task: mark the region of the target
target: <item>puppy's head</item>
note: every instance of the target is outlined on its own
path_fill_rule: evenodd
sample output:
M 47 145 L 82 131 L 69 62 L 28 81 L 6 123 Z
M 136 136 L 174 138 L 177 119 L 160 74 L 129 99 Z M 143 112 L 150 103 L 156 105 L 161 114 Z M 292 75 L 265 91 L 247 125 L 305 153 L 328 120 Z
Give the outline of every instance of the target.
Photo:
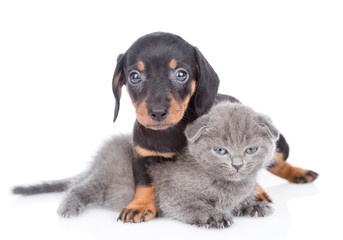
M 163 130 L 178 124 L 184 116 L 192 101 L 193 112 L 199 117 L 209 110 L 213 103 L 218 89 L 219 80 L 217 75 L 198 49 L 188 43 L 178 36 L 168 33 L 152 33 L 139 38 L 126 52 L 118 57 L 117 64 L 113 78 L 113 90 L 116 101 L 114 116 L 114 122 L 118 116 L 122 86 L 125 84 L 133 105 L 135 108 L 138 122 L 148 128 L 155 130 Z

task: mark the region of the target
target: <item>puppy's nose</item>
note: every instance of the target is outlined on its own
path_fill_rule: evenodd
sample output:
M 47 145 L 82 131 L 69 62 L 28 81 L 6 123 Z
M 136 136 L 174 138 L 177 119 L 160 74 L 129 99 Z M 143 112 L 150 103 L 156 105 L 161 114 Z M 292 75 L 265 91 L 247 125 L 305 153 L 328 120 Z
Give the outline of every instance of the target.
M 238 173 L 239 169 L 244 165 L 242 164 L 238 165 L 232 164 L 232 165 L 237 171 Z
M 150 109 L 148 115 L 149 113 L 150 118 L 154 120 L 155 121 L 161 121 L 165 119 L 168 115 L 168 109 L 165 107 L 155 107 Z

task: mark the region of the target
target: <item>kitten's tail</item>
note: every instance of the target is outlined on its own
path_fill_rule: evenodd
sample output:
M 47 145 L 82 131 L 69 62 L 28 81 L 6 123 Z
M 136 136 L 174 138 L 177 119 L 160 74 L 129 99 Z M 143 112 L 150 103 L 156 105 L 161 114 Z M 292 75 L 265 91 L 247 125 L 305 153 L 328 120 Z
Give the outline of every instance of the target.
M 44 182 L 40 184 L 33 185 L 27 186 L 16 186 L 12 189 L 12 193 L 15 194 L 27 195 L 31 195 L 43 193 L 62 192 L 68 189 L 68 187 L 72 180 L 72 178 L 69 179 L 59 180 L 58 181 Z

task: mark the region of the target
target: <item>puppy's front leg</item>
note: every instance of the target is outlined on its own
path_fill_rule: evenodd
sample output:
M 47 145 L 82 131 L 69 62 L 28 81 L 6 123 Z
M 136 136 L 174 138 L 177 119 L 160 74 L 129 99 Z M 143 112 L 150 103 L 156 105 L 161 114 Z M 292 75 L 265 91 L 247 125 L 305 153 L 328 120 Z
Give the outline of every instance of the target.
M 154 197 L 155 191 L 155 187 L 152 180 L 147 171 L 148 166 L 154 164 L 159 163 L 170 160 L 173 156 L 173 154 L 165 153 L 160 153 L 159 155 L 155 152 L 144 149 L 143 151 L 141 147 L 135 146 L 137 157 L 133 159 L 133 172 L 135 181 L 136 189 L 136 193 L 134 198 L 121 212 L 118 219 L 124 222 L 130 222 L 134 223 L 145 222 L 150 220 L 156 216 L 157 212 L 157 208 Z

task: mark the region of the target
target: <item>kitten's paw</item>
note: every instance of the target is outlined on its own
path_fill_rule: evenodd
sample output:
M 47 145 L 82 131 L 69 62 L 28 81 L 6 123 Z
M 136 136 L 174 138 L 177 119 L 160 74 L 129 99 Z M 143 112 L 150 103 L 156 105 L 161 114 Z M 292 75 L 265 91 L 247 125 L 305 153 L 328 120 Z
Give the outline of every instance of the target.
M 236 209 L 231 213 L 235 216 L 243 216 L 258 217 L 262 217 L 267 216 L 273 213 L 274 210 L 271 204 L 263 202 L 257 201 L 255 201 L 255 203 L 251 205 L 245 205 L 238 209 Z
M 204 228 L 209 229 L 225 229 L 232 226 L 233 222 L 232 218 L 231 217 L 227 217 L 215 218 L 211 216 L 205 221 L 200 221 L 198 220 L 191 224 L 193 225 Z
M 80 201 L 76 198 L 66 198 L 59 207 L 57 211 L 57 212 L 61 217 L 66 218 L 77 216 L 81 214 L 85 210 L 86 206 Z

